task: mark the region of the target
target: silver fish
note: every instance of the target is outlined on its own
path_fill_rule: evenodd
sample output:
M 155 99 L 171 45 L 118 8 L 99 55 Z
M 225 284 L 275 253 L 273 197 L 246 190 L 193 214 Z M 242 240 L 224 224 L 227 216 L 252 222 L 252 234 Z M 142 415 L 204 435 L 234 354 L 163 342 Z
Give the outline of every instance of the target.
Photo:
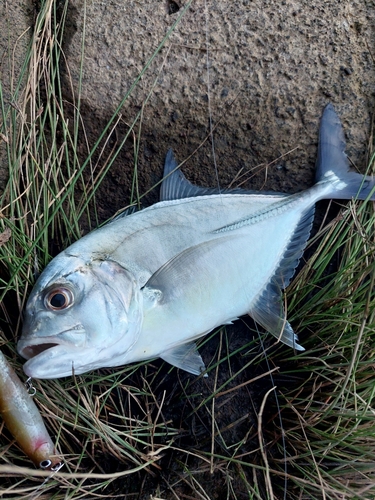
M 40 276 L 29 298 L 25 312 L 23 332 L 18 344 L 18 352 L 28 360 L 24 366 L 25 373 L 34 378 L 54 378 L 78 374 L 102 367 L 113 367 L 160 356 L 171 364 L 198 375 L 205 367 L 193 341 L 220 325 L 227 324 L 246 313 L 282 342 L 298 350 L 303 350 L 290 324 L 286 320 L 280 292 L 288 285 L 302 254 L 310 233 L 316 201 L 323 199 L 374 199 L 375 177 L 364 176 L 349 170 L 342 127 L 331 104 L 325 108 L 321 121 L 316 178 L 316 184 L 303 192 L 292 195 L 238 190 L 221 192 L 192 185 L 177 168 L 177 164 L 171 151 L 167 154 L 160 202 L 139 212 L 117 218 L 74 243 L 52 260 Z

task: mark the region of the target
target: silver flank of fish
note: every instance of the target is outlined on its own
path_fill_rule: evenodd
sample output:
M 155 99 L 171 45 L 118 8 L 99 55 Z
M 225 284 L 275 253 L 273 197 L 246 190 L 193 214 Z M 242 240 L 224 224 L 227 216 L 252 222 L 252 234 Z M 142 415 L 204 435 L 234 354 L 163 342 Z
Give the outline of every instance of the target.
M 112 367 L 157 357 L 194 374 L 201 373 L 205 366 L 195 346 L 195 340 L 221 325 L 229 323 L 246 313 L 282 342 L 297 350 L 304 350 L 285 316 L 281 291 L 289 285 L 310 234 L 316 201 L 323 199 L 374 199 L 375 178 L 351 171 L 345 153 L 344 134 L 338 117 L 330 103 L 325 109 L 321 120 L 315 185 L 303 192 L 291 195 L 241 190 L 221 191 L 192 185 L 179 170 L 171 150 L 167 154 L 159 202 L 141 211 L 119 217 L 77 241 L 52 260 L 40 276 L 29 298 L 25 312 L 23 333 L 18 345 L 18 352 L 28 360 L 24 366 L 26 374 L 35 378 L 54 378 L 78 374 L 102 367 Z

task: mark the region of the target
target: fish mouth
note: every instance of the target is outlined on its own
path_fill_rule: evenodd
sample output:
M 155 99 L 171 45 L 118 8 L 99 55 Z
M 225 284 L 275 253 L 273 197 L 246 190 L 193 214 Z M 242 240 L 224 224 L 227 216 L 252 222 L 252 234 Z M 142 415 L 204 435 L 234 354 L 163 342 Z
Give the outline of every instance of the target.
M 25 374 L 30 377 L 40 379 L 47 379 L 58 378 L 72 375 L 72 373 L 78 374 L 84 372 L 87 364 L 90 366 L 90 362 L 93 357 L 91 350 L 86 344 L 87 336 L 84 328 L 81 324 L 77 324 L 53 335 L 46 336 L 42 338 L 35 336 L 30 338 L 28 335 L 21 336 L 17 346 L 18 353 L 27 360 L 23 367 Z
M 56 343 L 49 341 L 41 344 L 39 340 L 38 344 L 34 344 L 28 343 L 20 348 L 18 353 L 27 358 L 27 362 L 23 365 L 23 369 L 26 375 L 33 378 L 42 379 L 50 379 L 71 376 L 73 373 L 78 374 L 84 372 L 87 361 L 87 356 L 91 357 L 89 350 L 63 343 Z
M 45 337 L 45 339 L 41 338 L 29 338 L 22 336 L 18 342 L 17 349 L 18 353 L 27 360 L 31 359 L 38 356 L 46 351 L 54 348 L 58 346 L 69 346 L 82 347 L 85 343 L 85 330 L 80 323 L 72 328 L 62 331 L 57 334 Z
M 60 344 L 58 343 L 53 343 L 49 342 L 47 343 L 42 344 L 28 345 L 24 346 L 20 352 L 20 353 L 24 358 L 28 360 L 36 356 L 37 356 L 43 352 L 56 346 Z

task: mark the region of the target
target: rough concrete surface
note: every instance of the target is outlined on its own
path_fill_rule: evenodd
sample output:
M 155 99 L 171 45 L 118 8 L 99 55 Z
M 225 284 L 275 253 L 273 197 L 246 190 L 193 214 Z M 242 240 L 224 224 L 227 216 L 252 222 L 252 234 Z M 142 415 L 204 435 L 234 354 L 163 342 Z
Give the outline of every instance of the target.
M 217 166 L 220 185 L 227 186 L 242 168 L 248 175 L 255 166 L 275 161 L 267 170 L 267 188 L 293 193 L 312 184 L 319 120 L 324 105 L 331 100 L 342 120 L 346 133 L 350 158 L 358 167 L 363 169 L 375 99 L 374 40 L 375 9 L 374 2 L 352 1 L 285 1 L 243 0 L 238 2 L 212 1 L 195 0 L 122 109 L 123 120 L 130 123 L 154 84 L 154 90 L 144 110 L 140 138 L 139 173 L 141 188 L 147 188 L 161 177 L 161 167 L 166 150 L 172 145 L 180 161 L 185 159 L 204 141 L 209 131 L 208 86 L 210 98 Z M 84 70 L 82 96 L 86 112 L 83 118 L 89 135 L 93 139 L 110 116 L 183 8 L 183 3 L 168 1 L 93 1 L 88 3 L 86 13 Z M 84 13 L 84 0 L 71 0 L 65 50 L 73 86 L 77 91 Z M 216 180 L 211 145 L 208 141 L 183 169 L 192 181 L 216 185 Z M 116 186 L 127 182 L 119 171 L 113 181 L 113 198 L 127 195 Z M 265 169 L 248 183 L 246 187 L 261 188 L 265 181 Z M 132 143 L 122 157 L 123 168 L 132 163 Z M 114 204 L 122 205 L 119 198 Z
M 245 187 L 262 188 L 265 182 L 268 189 L 291 192 L 307 187 L 313 180 L 319 118 L 326 102 L 332 101 L 344 123 L 350 158 L 360 169 L 364 168 L 375 99 L 374 39 L 375 11 L 373 1 L 286 1 L 242 0 L 238 2 L 193 0 L 188 10 L 121 110 L 124 123 L 131 123 L 152 88 L 153 92 L 143 112 L 142 124 L 137 133 L 140 145 L 138 168 L 141 192 L 160 180 L 164 155 L 168 147 L 173 146 L 180 161 L 195 151 L 208 136 L 210 116 L 214 127 L 214 146 L 220 186 L 227 186 L 240 171 L 246 180 L 252 176 L 254 167 L 261 165 L 260 173 L 246 182 Z M 82 88 L 82 115 L 90 146 L 94 143 L 109 118 L 186 4 L 170 0 L 151 1 L 95 0 L 70 0 L 63 47 L 67 64 L 63 69 L 67 100 L 78 94 L 78 88 L 83 32 L 85 42 Z M 14 48 L 15 69 L 22 64 L 28 35 L 20 36 L 31 25 L 38 6 L 28 1 L 2 2 L 0 20 L 1 78 L 7 92 L 9 85 L 9 47 Z M 133 161 L 133 144 L 129 141 L 107 180 L 105 189 L 110 192 L 110 205 L 106 194 L 99 203 L 102 216 L 106 217 L 122 206 L 128 195 Z M 217 184 L 211 144 L 208 140 L 183 169 L 191 180 L 211 185 Z M 155 195 L 145 202 L 157 201 Z M 209 111 L 208 92 L 210 96 L 211 116 Z
M 21 0 L 3 1 L 0 4 L 0 79 L 2 90 L 3 98 L 6 104 L 14 100 L 12 97 L 15 85 L 19 78 L 25 60 L 27 47 L 30 41 L 33 15 L 33 6 L 31 2 L 26 2 Z M 8 170 L 6 150 L 4 137 L 0 137 L 0 189 L 4 188 Z

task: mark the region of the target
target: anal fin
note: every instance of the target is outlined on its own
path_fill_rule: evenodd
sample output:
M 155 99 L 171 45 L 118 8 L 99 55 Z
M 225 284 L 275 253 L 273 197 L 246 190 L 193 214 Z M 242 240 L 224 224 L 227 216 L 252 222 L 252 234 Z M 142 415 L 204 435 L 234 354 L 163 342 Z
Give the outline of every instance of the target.
M 289 284 L 290 280 L 294 274 L 307 242 L 311 229 L 314 213 L 314 207 L 303 213 L 289 244 L 272 279 L 258 297 L 256 301 L 248 312 L 251 317 L 282 342 L 291 347 L 300 351 L 305 350 L 302 346 L 298 344 L 298 337 L 294 332 L 290 324 L 286 319 L 286 315 L 282 301 L 282 290 L 286 288 Z
M 163 352 L 160 356 L 162 359 L 173 365 L 195 375 L 200 375 L 206 368 L 204 363 L 200 355 L 194 342 L 190 342 L 190 343 L 178 346 Z
M 301 351 L 305 350 L 302 346 L 298 344 L 298 337 L 294 332 L 290 324 L 286 319 L 286 315 L 284 309 L 281 298 L 281 290 L 277 285 L 270 283 L 266 288 L 252 308 L 248 312 L 250 316 L 270 333 L 287 345 L 297 350 Z

